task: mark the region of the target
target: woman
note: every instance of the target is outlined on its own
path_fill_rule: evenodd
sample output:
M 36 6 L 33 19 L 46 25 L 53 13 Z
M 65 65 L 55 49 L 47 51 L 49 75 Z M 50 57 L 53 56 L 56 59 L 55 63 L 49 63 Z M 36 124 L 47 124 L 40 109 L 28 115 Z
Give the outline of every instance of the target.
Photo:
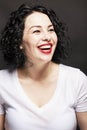
M 3 130 L 5 126 L 5 130 L 64 130 L 76 130 L 77 121 L 81 130 L 87 130 L 87 78 L 85 74 L 78 69 L 64 65 L 62 64 L 62 60 L 68 56 L 68 50 L 69 41 L 65 33 L 65 27 L 56 16 L 56 14 L 51 10 L 41 6 L 30 7 L 26 5 L 21 5 L 17 10 L 11 13 L 9 20 L 6 25 L 2 33 L 2 36 L 0 44 L 6 61 L 8 64 L 8 69 L 0 71 L 0 130 Z

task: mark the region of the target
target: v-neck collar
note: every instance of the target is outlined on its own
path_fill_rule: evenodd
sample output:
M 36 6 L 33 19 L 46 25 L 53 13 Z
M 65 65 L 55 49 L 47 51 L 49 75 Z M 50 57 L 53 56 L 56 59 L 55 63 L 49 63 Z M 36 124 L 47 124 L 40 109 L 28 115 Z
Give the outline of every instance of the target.
M 31 109 L 40 113 L 43 113 L 41 112 L 46 111 L 47 108 L 47 110 L 51 107 L 51 105 L 52 107 L 55 102 L 56 98 L 58 95 L 60 87 L 59 88 L 60 84 L 59 86 L 60 82 L 61 73 L 60 72 L 61 68 L 61 64 L 59 64 L 59 67 L 58 72 L 59 70 L 58 75 L 56 88 L 53 95 L 49 101 L 45 104 L 43 106 L 39 107 L 27 96 L 22 87 L 20 83 L 18 77 L 18 73 L 16 69 L 15 74 L 15 76 L 13 76 L 17 78 L 15 78 L 16 82 L 17 89 L 19 92 L 20 97 L 19 95 L 19 97 L 23 98 L 20 100 L 22 100 L 26 103 L 26 107 L 31 107 Z

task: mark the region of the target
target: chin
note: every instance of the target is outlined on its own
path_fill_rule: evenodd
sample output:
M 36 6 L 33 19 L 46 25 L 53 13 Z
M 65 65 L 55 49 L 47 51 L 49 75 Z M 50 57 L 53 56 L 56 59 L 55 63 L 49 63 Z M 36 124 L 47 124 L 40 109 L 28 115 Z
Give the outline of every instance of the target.
M 42 59 L 40 59 L 42 62 L 47 63 L 52 61 L 52 56 L 51 58 L 49 57 L 50 58 L 45 57 Z

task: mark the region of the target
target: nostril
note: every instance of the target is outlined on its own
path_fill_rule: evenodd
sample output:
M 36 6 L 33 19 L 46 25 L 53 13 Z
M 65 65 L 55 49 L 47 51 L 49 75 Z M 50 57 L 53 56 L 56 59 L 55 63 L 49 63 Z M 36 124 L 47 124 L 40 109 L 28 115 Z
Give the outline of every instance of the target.
M 50 41 L 51 39 L 52 38 L 48 35 L 44 35 L 46 36 L 43 36 L 43 40 Z

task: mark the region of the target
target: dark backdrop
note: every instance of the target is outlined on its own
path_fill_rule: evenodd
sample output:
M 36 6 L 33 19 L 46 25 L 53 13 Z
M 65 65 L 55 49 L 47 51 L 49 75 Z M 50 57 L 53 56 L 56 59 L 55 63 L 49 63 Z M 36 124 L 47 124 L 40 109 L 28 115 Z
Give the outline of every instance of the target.
M 57 14 L 61 19 L 62 20 L 67 23 L 69 30 L 69 36 L 71 37 L 72 45 L 72 56 L 66 61 L 64 61 L 65 64 L 80 68 L 83 72 L 87 74 L 87 57 L 86 59 L 87 53 L 87 14 L 87 4 L 86 0 L 4 0 L 0 1 L 0 30 L 2 29 L 6 22 L 10 12 L 11 11 L 15 10 L 19 5 L 23 3 L 34 4 L 42 4 L 46 6 L 51 8 L 56 11 Z M 1 69 L 7 66 L 6 65 L 3 59 L 1 51 L 0 52 L 0 69 Z

